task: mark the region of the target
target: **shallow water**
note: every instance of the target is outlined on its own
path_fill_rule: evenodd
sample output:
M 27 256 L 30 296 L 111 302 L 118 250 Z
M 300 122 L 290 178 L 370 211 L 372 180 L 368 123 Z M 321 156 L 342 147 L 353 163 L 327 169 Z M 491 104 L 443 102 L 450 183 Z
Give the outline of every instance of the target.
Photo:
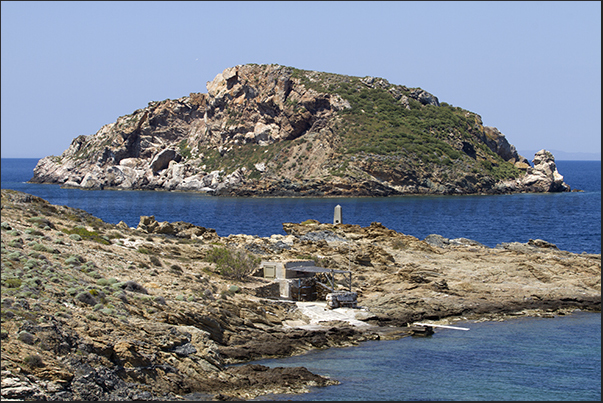
M 392 341 L 369 341 L 354 347 L 314 351 L 304 355 L 285 359 L 263 360 L 255 363 L 272 367 L 303 366 L 315 373 L 329 376 L 340 381 L 340 385 L 312 389 L 310 393 L 298 395 L 268 395 L 254 400 L 483 400 L 601 400 L 601 313 L 577 312 L 573 314 L 551 318 L 521 318 L 500 322 L 459 322 L 454 326 L 469 327 L 469 331 L 437 329 L 432 337 L 407 337 Z

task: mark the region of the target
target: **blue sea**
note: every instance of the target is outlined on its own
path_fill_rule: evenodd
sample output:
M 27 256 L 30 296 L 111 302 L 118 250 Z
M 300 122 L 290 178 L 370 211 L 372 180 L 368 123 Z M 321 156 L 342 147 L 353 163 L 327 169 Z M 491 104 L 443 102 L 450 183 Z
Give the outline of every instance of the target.
M 448 238 L 470 238 L 492 248 L 503 242 L 526 242 L 530 239 L 541 239 L 556 244 L 560 249 L 578 253 L 601 253 L 601 161 L 557 161 L 558 170 L 572 188 L 584 191 L 571 193 L 456 196 L 420 196 L 341 198 L 232 198 L 193 193 L 154 191 L 92 190 L 62 189 L 57 185 L 29 184 L 25 182 L 32 178 L 37 159 L 3 159 L 1 161 L 1 186 L 26 192 L 43 198 L 54 204 L 80 208 L 110 223 L 124 222 L 130 226 L 137 227 L 141 215 L 154 215 L 158 221 L 182 221 L 217 230 L 218 235 L 241 234 L 264 236 L 283 233 L 282 222 L 298 223 L 311 218 L 326 223 L 333 222 L 334 206 L 342 206 L 342 219 L 344 223 L 367 226 L 376 221 L 393 230 L 422 239 L 431 234 L 438 234 Z
M 257 361 L 253 363 L 274 367 L 302 366 L 315 373 L 328 376 L 339 381 L 339 385 L 312 389 L 310 393 L 297 395 L 265 395 L 254 400 L 319 400 L 323 401 L 356 400 L 387 401 L 415 400 L 488 401 L 492 400 L 601 401 L 601 317 L 599 313 L 579 312 L 555 318 L 523 318 L 500 322 L 457 322 L 455 326 L 469 328 L 469 331 L 437 329 L 431 337 L 408 337 L 391 341 L 371 341 L 352 347 L 315 351 L 295 357 Z
M 365 226 L 377 221 L 396 231 L 422 239 L 433 233 L 449 238 L 466 237 L 491 247 L 504 242 L 526 242 L 530 239 L 542 239 L 555 244 L 561 249 L 577 253 L 601 253 L 601 161 L 556 161 L 558 169 L 570 186 L 583 192 L 548 194 L 523 194 L 488 196 L 411 196 L 380 198 L 229 198 L 190 193 L 151 191 L 87 191 L 24 183 L 33 176 L 36 159 L 1 159 L 1 186 L 39 196 L 52 203 L 83 209 L 109 223 L 125 222 L 130 226 L 136 227 L 141 215 L 154 215 L 158 221 L 184 221 L 216 230 L 219 235 L 242 234 L 265 236 L 284 234 L 282 222 L 298 223 L 311 218 L 327 223 L 333 221 L 334 206 L 341 205 L 343 222 Z M 579 312 L 554 318 L 523 318 L 502 322 L 458 323 L 471 331 L 440 329 L 429 338 L 405 338 L 393 341 L 366 342 L 356 347 L 315 351 L 298 357 L 258 362 L 270 366 L 304 366 L 313 372 L 329 376 L 340 381 L 340 385 L 313 389 L 308 395 L 264 396 L 257 400 L 395 400 L 538 400 L 601 401 L 601 314 Z

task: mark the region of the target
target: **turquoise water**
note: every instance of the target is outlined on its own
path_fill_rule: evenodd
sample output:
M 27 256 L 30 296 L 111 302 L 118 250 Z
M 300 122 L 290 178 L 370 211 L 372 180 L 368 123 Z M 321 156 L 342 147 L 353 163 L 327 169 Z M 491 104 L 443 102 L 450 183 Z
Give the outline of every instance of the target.
M 601 401 L 601 313 L 577 312 L 569 315 L 552 318 L 528 318 L 514 319 L 503 322 L 460 322 L 455 326 L 468 327 L 469 331 L 438 329 L 432 337 L 407 337 L 392 341 L 369 341 L 354 347 L 316 351 L 300 356 L 283 359 L 265 360 L 254 362 L 271 367 L 303 366 L 311 371 L 341 381 L 340 385 L 312 389 L 310 393 L 298 395 L 271 395 L 259 397 L 255 400 L 319 400 L 323 401 L 380 400 L 465 400 L 530 400 Z
M 206 194 L 151 191 L 86 191 L 74 189 L 62 189 L 57 185 L 29 184 L 37 159 L 2 159 L 2 187 L 19 190 L 36 195 L 56 204 L 84 209 L 107 222 L 116 224 L 122 220 L 130 226 L 137 226 L 141 215 L 154 215 L 158 221 L 184 221 L 216 230 L 218 235 L 241 234 L 267 236 L 284 233 L 282 222 L 301 222 L 311 218 L 327 223 L 333 221 L 334 206 L 341 205 L 344 223 L 366 226 L 375 221 L 399 232 L 422 239 L 431 234 L 438 234 L 448 238 L 466 237 L 492 247 L 503 242 L 526 242 L 530 239 L 542 239 L 555 244 L 561 249 L 577 253 L 601 253 L 601 161 L 560 161 L 556 164 L 570 186 L 585 191 L 578 193 L 497 195 L 493 196 L 422 196 L 346 198 L 245 198 L 212 197 Z

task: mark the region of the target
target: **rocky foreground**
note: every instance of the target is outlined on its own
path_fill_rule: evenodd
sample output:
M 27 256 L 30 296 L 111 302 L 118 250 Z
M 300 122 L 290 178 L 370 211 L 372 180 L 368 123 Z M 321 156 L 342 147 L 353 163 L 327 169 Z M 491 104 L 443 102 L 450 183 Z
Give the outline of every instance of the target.
M 249 362 L 260 358 L 289 356 L 315 349 L 353 345 L 365 340 L 389 339 L 406 336 L 409 322 L 431 320 L 444 323 L 462 319 L 500 320 L 510 315 L 555 316 L 577 309 L 601 311 L 601 254 L 573 254 L 542 240 L 502 244 L 493 249 L 467 239 L 448 239 L 433 234 L 422 240 L 389 229 L 376 222 L 367 227 L 349 224 L 326 224 L 310 219 L 302 223 L 283 223 L 286 234 L 262 238 L 248 235 L 218 236 L 214 230 L 182 222 L 160 224 L 151 217 L 142 217 L 137 229 L 107 223 L 81 210 L 53 205 L 41 198 L 2 188 L 2 262 L 1 357 L 2 399 L 41 400 L 180 400 L 198 398 L 209 400 L 249 399 L 266 393 L 302 393 L 307 387 L 335 384 L 337 380 L 311 373 L 304 368 L 273 368 L 252 364 L 233 367 L 228 364 Z M 241 265 L 257 268 L 258 259 L 273 260 L 293 258 L 312 259 L 324 267 L 353 271 L 353 290 L 358 292 L 359 309 L 340 308 L 311 317 L 302 303 L 266 298 L 264 292 L 271 284 L 252 272 L 226 273 L 208 259 L 216 248 L 239 253 Z

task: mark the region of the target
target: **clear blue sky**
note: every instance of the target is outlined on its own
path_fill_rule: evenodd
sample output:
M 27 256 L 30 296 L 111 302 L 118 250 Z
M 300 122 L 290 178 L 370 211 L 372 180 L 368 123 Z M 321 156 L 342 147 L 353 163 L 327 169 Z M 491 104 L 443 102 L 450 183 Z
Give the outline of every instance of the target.
M 391 83 L 424 88 L 442 101 L 481 114 L 484 124 L 497 127 L 519 151 L 543 149 L 601 153 L 601 1 L 506 2 L 362 2 L 252 2 L 45 2 L 1 1 L 1 155 L 5 158 L 36 158 L 61 154 L 76 136 L 95 134 L 101 127 L 154 101 L 185 96 L 193 92 L 206 92 L 206 83 L 227 67 L 249 63 L 275 63 L 298 68 L 350 75 L 383 77 Z

